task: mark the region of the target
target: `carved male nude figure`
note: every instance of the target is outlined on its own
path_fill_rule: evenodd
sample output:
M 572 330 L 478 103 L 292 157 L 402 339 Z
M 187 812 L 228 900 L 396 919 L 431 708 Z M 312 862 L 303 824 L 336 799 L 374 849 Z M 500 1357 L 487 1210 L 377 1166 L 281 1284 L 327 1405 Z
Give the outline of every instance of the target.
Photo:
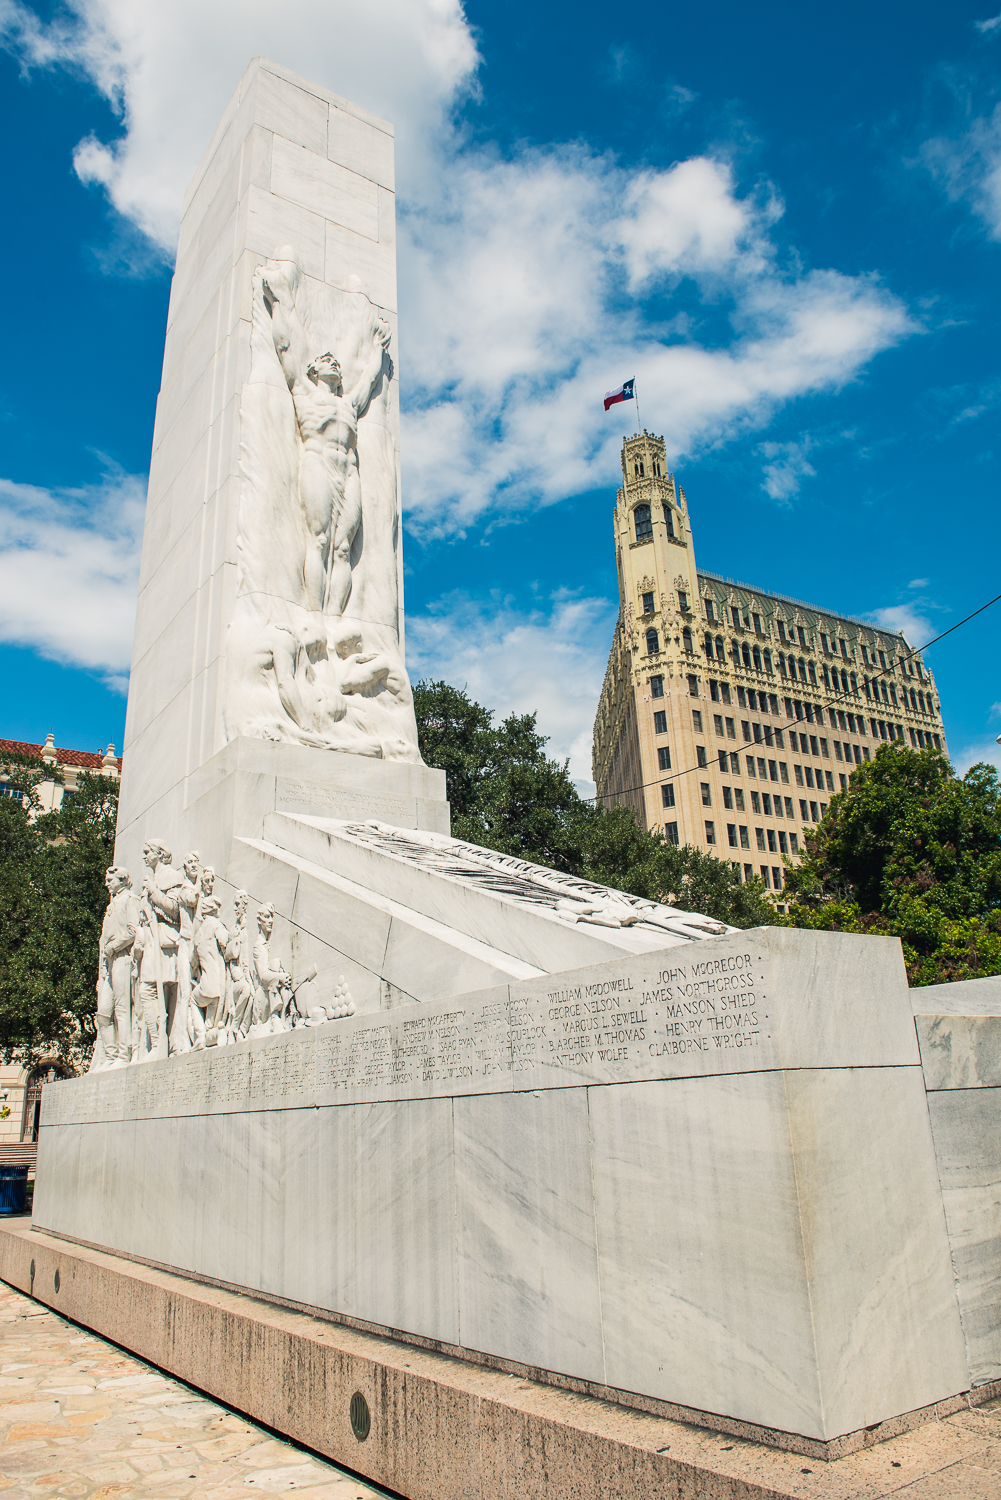
M 273 339 L 292 398 L 302 444 L 299 474 L 299 495 L 311 539 L 307 549 L 304 568 L 307 607 L 314 613 L 343 613 L 351 591 L 350 550 L 361 520 L 361 493 L 357 448 L 358 422 L 368 405 L 383 370 L 392 331 L 381 321 L 376 326 L 373 350 L 355 386 L 344 394 L 340 364 L 329 351 L 317 355 L 304 367 L 294 348 L 304 340 L 293 336 L 292 320 L 297 317 L 288 278 L 281 270 L 268 271 L 262 280 L 264 302 L 271 319 Z

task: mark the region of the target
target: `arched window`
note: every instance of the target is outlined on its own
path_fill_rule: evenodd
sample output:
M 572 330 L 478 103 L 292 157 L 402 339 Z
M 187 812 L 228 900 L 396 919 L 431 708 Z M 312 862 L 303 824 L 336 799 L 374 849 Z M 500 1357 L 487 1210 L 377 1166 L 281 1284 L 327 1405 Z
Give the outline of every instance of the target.
M 693 643 L 691 630 L 688 626 L 684 626 L 682 633 L 682 641 L 685 652 L 691 654 L 693 651 Z
M 785 654 L 780 652 L 778 659 L 780 672 L 783 678 L 786 678 L 788 674 L 787 670 Z
M 646 631 L 646 645 L 648 655 L 655 655 L 660 651 L 659 637 L 656 629 L 651 628 Z
M 774 675 L 773 670 L 772 658 L 770 650 L 766 648 L 763 653 L 763 657 L 765 670 L 769 675 Z
M 64 1076 L 62 1070 L 51 1064 L 45 1064 L 36 1068 L 30 1073 L 26 1082 L 21 1133 L 21 1142 L 38 1142 L 42 1092 L 45 1084 Z
M 822 672 L 825 684 L 825 685 L 829 690 L 831 686 L 830 674 L 826 664 L 822 666 Z M 837 685 L 837 675 L 835 672 L 835 688 Z
M 855 696 L 859 696 L 859 691 L 857 677 L 853 672 L 850 677 L 851 689 Z
M 752 651 L 753 659 L 754 669 L 760 672 L 762 668 L 761 653 L 759 647 L 755 644 Z
M 665 525 L 666 523 L 667 533 L 670 538 L 675 538 L 675 532 L 672 512 L 669 505 L 665 502 L 663 506 Z
M 804 659 L 799 659 L 798 666 L 800 679 L 803 683 L 807 683 L 806 666 Z
M 815 663 L 811 660 L 808 665 L 809 677 L 812 684 L 817 686 L 817 681 Z
M 927 712 L 925 704 L 925 695 L 923 691 L 918 693 L 918 698 L 920 706 L 922 712 Z
M 704 637 L 704 649 L 707 660 L 712 661 L 714 653 L 713 648 L 713 636 L 707 631 Z
M 731 655 L 734 666 L 739 668 L 741 664 L 740 649 L 737 640 L 731 640 Z
M 741 649 L 744 667 L 750 671 L 752 664 L 750 650 L 748 644 L 744 642 Z
M 649 505 L 643 504 L 634 508 L 634 520 L 636 540 L 641 541 L 652 537 L 652 527 L 651 510 Z
M 717 636 L 715 641 L 717 658 L 720 663 L 724 663 L 726 659 L 724 641 L 721 636 Z

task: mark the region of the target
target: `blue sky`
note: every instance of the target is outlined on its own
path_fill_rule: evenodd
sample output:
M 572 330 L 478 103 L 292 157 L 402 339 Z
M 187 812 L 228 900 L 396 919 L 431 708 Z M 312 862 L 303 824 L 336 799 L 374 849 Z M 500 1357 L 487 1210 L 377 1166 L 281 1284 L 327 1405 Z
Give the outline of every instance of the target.
M 500 711 L 536 709 L 553 747 L 587 781 L 591 725 L 617 605 L 610 522 L 625 407 L 602 413 L 602 391 L 636 375 L 645 425 L 664 436 L 690 504 L 701 567 L 902 629 L 918 645 L 999 592 L 997 504 L 1001 394 L 1001 17 L 974 5 L 635 4 L 613 17 L 605 6 L 445 0 L 305 0 L 291 9 L 256 0 L 76 0 L 60 8 L 0 0 L 0 128 L 7 146 L 2 196 L 8 243 L 5 355 L 0 376 L 0 623 L 6 690 L 0 735 L 91 748 L 122 737 L 141 519 L 177 219 L 184 186 L 250 56 L 263 52 L 397 123 L 408 654 L 413 675 L 445 675 Z M 930 651 L 956 766 L 996 756 L 1001 710 L 994 649 L 1000 606 Z

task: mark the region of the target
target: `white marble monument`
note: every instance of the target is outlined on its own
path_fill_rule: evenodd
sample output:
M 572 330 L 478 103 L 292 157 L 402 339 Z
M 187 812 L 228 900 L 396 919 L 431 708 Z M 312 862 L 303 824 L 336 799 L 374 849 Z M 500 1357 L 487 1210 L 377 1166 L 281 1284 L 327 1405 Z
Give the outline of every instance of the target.
M 941 1058 L 931 1114 L 899 944 L 887 939 L 766 929 L 745 932 L 451 839 L 443 773 L 421 764 L 402 650 L 392 128 L 362 110 L 260 58 L 248 68 L 185 200 L 154 442 L 116 853 L 98 982 L 102 1051 L 91 1075 L 45 1089 L 34 1222 L 52 1233 L 536 1377 L 787 1445 L 864 1440 L 872 1427 L 988 1391 L 998 1367 L 997 1285 L 974 1238 L 990 1217 L 987 1185 L 963 1198 L 959 1175 L 985 1111 L 946 1095 L 970 1063 Z M 962 1043 L 994 1091 L 972 1022 Z M 924 1027 L 925 1068 L 942 1032 Z M 953 1173 L 948 1224 L 939 1170 Z

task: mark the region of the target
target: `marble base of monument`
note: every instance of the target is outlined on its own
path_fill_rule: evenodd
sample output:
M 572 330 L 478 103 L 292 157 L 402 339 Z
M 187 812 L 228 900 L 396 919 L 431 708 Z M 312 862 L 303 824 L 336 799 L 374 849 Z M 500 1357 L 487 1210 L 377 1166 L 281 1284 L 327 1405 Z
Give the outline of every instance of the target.
M 893 940 L 768 928 L 637 954 L 469 994 L 50 1085 L 44 1096 L 34 1223 L 46 1231 L 479 1359 L 496 1359 L 633 1398 L 658 1401 L 823 1443 L 969 1392 L 971 1384 L 921 1064 L 899 945 Z
M 637 1401 L 630 1407 L 597 1398 L 580 1381 L 558 1388 L 510 1365 L 494 1368 L 333 1322 L 328 1315 L 296 1310 L 60 1240 L 17 1220 L 0 1225 L 0 1278 L 66 1317 L 95 1331 L 223 1402 L 409 1500 L 609 1500 L 644 1500 L 664 1494 L 678 1500 L 872 1500 L 903 1494 L 938 1500 L 981 1500 L 1001 1487 L 1001 1418 L 994 1407 L 971 1408 L 1000 1394 L 997 1385 L 879 1425 L 843 1441 L 821 1443 L 703 1417 L 701 1427 L 686 1421 L 686 1412 Z M 350 1417 L 361 1396 L 370 1422 L 356 1431 Z

